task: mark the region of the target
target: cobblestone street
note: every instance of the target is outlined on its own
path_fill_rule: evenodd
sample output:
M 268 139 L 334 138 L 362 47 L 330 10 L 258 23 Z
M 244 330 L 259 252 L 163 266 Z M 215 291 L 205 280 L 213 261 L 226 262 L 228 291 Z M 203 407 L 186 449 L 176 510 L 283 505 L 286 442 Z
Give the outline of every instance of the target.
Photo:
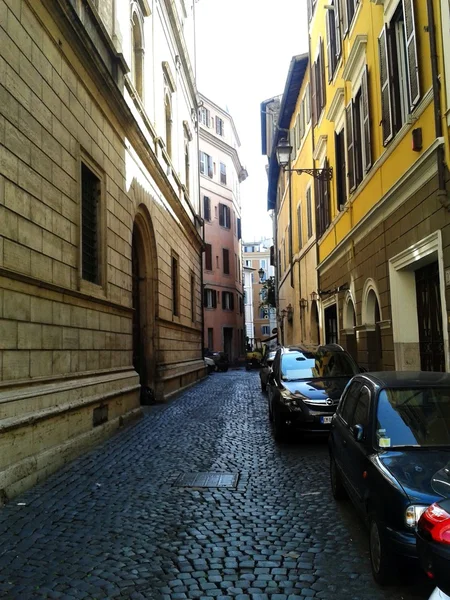
M 215 374 L 164 406 L 151 407 L 137 425 L 123 432 L 0 510 L 0 597 L 20 600 L 45 598 L 90 599 L 118 598 L 176 600 L 187 598 L 235 598 L 239 600 L 362 599 L 427 599 L 431 589 L 420 575 L 406 587 L 380 589 L 373 583 L 369 564 L 366 533 L 347 502 L 337 508 L 330 494 L 326 442 L 318 440 L 293 441 L 278 447 L 274 442 L 267 417 L 266 398 L 260 393 L 258 372 L 231 371 Z M 180 473 L 208 472 L 239 473 L 238 489 L 195 490 L 174 485 Z

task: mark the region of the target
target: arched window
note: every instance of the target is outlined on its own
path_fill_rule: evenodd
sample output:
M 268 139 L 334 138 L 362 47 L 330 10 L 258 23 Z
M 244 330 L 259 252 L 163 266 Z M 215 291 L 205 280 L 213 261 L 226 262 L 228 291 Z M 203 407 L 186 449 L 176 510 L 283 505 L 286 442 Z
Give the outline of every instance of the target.
M 171 159 L 172 157 L 172 106 L 170 94 L 166 93 L 165 98 L 165 116 L 166 138 L 166 149 L 168 154 Z
M 143 37 L 142 24 L 138 15 L 134 10 L 132 17 L 132 53 L 131 76 L 134 86 L 139 96 L 143 99 L 143 64 L 144 52 Z

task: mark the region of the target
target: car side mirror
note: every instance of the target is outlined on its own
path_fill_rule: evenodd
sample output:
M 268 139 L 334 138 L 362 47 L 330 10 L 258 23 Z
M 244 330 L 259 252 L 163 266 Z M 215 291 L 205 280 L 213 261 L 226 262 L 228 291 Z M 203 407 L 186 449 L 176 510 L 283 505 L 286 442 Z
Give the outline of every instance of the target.
M 352 431 L 354 439 L 358 442 L 362 442 L 364 438 L 364 429 L 362 425 L 361 424 L 357 424 L 353 426 Z

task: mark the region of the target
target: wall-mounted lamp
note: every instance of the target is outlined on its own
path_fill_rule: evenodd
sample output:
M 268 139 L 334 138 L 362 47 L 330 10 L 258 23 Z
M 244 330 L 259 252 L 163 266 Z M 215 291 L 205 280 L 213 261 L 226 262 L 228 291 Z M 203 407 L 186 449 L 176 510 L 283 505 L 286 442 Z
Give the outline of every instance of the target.
M 333 168 L 322 168 L 292 169 L 288 166 L 289 164 L 292 152 L 292 147 L 286 139 L 283 139 L 279 141 L 275 151 L 278 163 L 283 170 L 290 173 L 295 172 L 298 174 L 306 173 L 317 179 L 326 180 L 332 180 Z
M 261 283 L 263 280 L 263 278 L 265 274 L 265 270 L 261 267 L 258 271 L 258 273 L 260 281 Z
M 288 321 L 292 321 L 293 317 L 293 314 L 294 310 L 291 304 L 288 304 L 286 308 L 286 310 L 287 314 L 286 314 Z
M 305 309 L 307 308 L 308 304 L 308 303 L 307 299 L 303 298 L 301 298 L 299 302 L 300 308 Z
M 311 295 L 311 301 L 313 302 L 318 300 L 319 296 L 317 292 L 316 291 L 312 291 L 314 292 L 311 292 L 310 297 Z

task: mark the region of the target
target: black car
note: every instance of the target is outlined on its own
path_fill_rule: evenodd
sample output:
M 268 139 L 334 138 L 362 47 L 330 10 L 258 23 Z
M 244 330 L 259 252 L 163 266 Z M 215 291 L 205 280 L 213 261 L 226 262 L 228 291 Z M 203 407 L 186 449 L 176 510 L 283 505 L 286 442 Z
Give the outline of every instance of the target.
M 389 582 L 396 573 L 398 558 L 417 558 L 415 532 L 418 520 L 427 507 L 449 491 L 445 469 L 450 465 L 450 375 L 443 373 L 419 372 L 384 372 L 359 374 L 351 380 L 345 390 L 332 422 L 329 440 L 331 488 L 335 499 L 340 499 L 347 492 L 356 507 L 365 518 L 369 526 L 370 554 L 372 570 L 375 580 L 381 584 Z
M 277 351 L 267 383 L 269 418 L 273 425 L 274 438 L 280 442 L 290 429 L 319 433 L 329 433 L 331 420 L 347 382 L 360 370 L 352 358 L 342 347 L 334 344 L 319 346 L 298 346 L 281 347 Z
M 267 352 L 262 361 L 259 375 L 260 375 L 261 389 L 264 393 L 266 390 L 269 376 L 272 370 L 272 366 L 276 355 L 276 350 Z
M 450 499 L 447 498 L 437 503 L 432 504 L 423 514 L 419 520 L 417 531 L 417 550 L 422 567 L 438 588 L 448 596 L 450 596 Z M 450 484 L 449 479 L 449 470 L 446 468 L 444 478 L 440 483 L 449 489 Z M 444 598 L 443 594 L 436 594 L 436 597 Z M 446 494 L 450 496 L 450 489 Z

